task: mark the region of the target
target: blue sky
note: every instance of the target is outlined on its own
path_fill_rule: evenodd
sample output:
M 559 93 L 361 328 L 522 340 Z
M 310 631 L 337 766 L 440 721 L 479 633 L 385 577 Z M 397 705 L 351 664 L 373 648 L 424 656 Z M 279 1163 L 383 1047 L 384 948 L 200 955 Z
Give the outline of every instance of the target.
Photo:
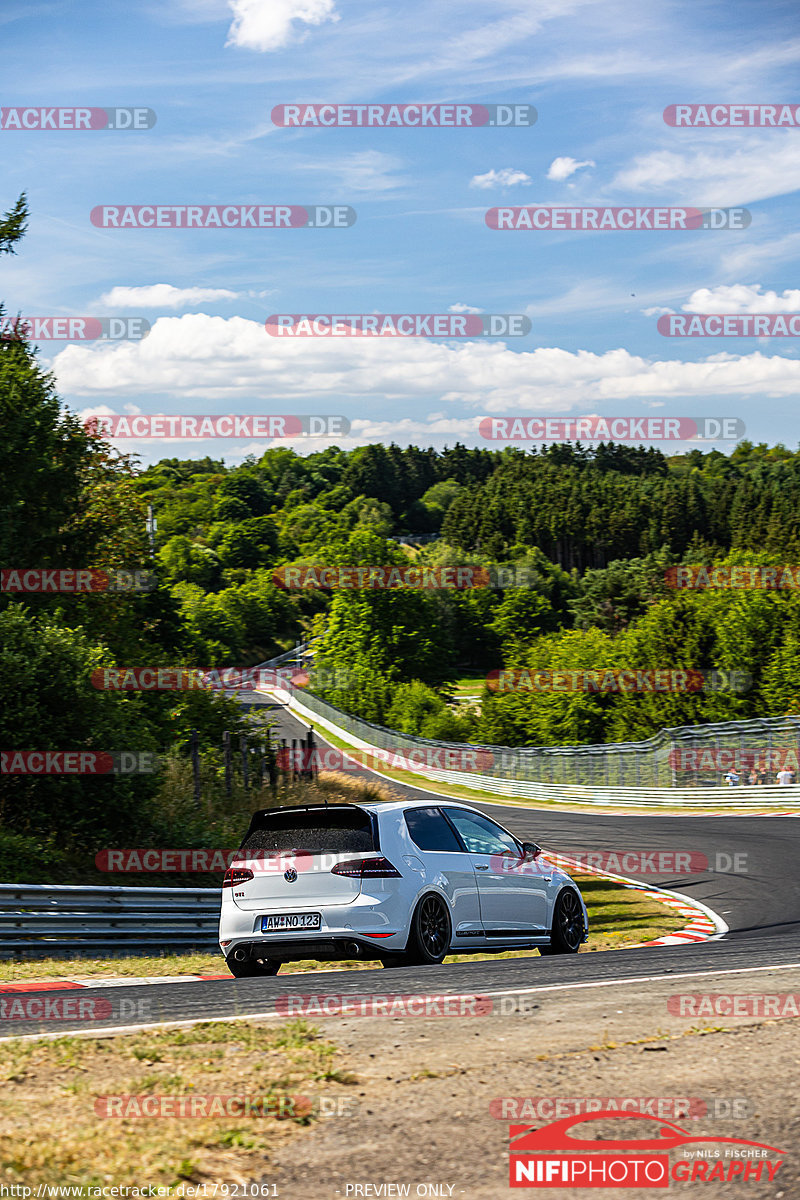
M 144 316 L 153 328 L 146 341 L 111 344 L 40 343 L 66 405 L 83 413 L 344 413 L 353 424 L 346 448 L 370 439 L 427 445 L 486 445 L 477 428 L 484 415 L 727 416 L 742 419 L 752 440 L 797 444 L 798 339 L 669 339 L 655 329 L 659 312 L 799 312 L 797 194 L 800 183 L 800 128 L 675 129 L 662 120 L 669 103 L 797 103 L 798 24 L 795 4 L 589 0 L 412 0 L 401 6 L 361 0 L 103 0 L 4 0 L 1 16 L 4 106 L 138 105 L 155 109 L 158 123 L 150 131 L 0 131 L 3 210 L 25 189 L 31 206 L 30 230 L 16 257 L 0 260 L 0 296 L 11 314 Z M 271 313 L 432 313 L 464 308 L 530 316 L 533 330 L 526 338 L 461 342 L 441 339 L 274 339 L 262 324 Z M 496 232 L 483 221 L 488 207 L 533 204 L 746 206 L 753 218 L 747 230 L 667 232 Z M 527 102 L 539 112 L 531 129 L 281 129 L 269 117 L 277 103 Z M 358 214 L 355 226 L 340 230 L 100 229 L 88 217 L 96 204 L 231 204 L 350 204 Z M 149 462 L 163 456 L 240 458 L 267 448 L 268 440 L 123 441 L 117 445 Z M 327 443 L 297 441 L 302 453 Z

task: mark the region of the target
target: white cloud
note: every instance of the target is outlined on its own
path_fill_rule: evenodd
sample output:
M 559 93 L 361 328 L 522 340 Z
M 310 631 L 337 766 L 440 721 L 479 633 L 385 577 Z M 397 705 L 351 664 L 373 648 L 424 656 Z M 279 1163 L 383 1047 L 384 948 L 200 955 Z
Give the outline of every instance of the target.
M 800 311 L 800 289 L 787 289 L 781 294 L 771 291 L 761 292 L 761 285 L 738 285 L 722 285 L 712 289 L 704 288 L 694 291 L 687 302 L 681 306 L 684 311 L 694 313 L 783 313 Z
M 449 306 L 448 311 L 455 313 L 477 314 L 485 311 L 481 308 L 461 303 L 460 302 Z
M 482 175 L 475 175 L 470 182 L 470 187 L 481 189 L 489 189 L 497 187 L 508 187 L 520 184 L 529 184 L 533 181 L 526 173 L 520 170 L 511 168 L 505 168 L 498 170 L 493 169 Z
M 171 0 L 172 9 L 165 4 L 165 0 L 159 0 L 158 7 L 159 14 L 163 18 L 170 19 L 176 22 L 195 23 L 210 22 L 218 20 L 224 20 L 229 14 L 229 6 L 226 0 Z
M 556 315 L 577 312 L 586 314 L 594 318 L 603 313 L 621 310 L 634 311 L 645 302 L 668 299 L 675 288 L 651 287 L 646 291 L 631 293 L 629 285 L 617 283 L 610 279 L 586 277 L 560 294 L 545 296 L 526 305 L 524 311 L 527 316 L 546 319 Z M 683 289 L 679 289 L 678 295 L 682 294 Z M 634 298 L 638 302 L 633 305 Z
M 781 355 L 716 353 L 699 361 L 650 360 L 618 347 L 599 354 L 544 346 L 532 351 L 514 351 L 501 342 L 473 341 L 455 344 L 414 339 L 279 339 L 266 335 L 262 324 L 237 317 L 228 319 L 196 314 L 157 319 L 147 340 L 94 347 L 71 345 L 56 355 L 52 365 L 62 395 L 91 398 L 170 397 L 183 406 L 195 397 L 252 403 L 252 397 L 261 395 L 267 379 L 274 406 L 300 399 L 306 404 L 324 397 L 353 419 L 341 397 L 351 397 L 353 403 L 385 404 L 411 398 L 442 404 L 463 403 L 495 413 L 532 405 L 548 411 L 569 411 L 578 406 L 609 401 L 719 396 L 786 397 L 796 395 L 800 381 L 800 362 Z
M 164 283 L 150 285 L 129 287 L 117 286 L 101 296 L 101 302 L 104 306 L 112 308 L 125 308 L 131 306 L 167 308 L 178 308 L 204 302 L 231 299 L 236 299 L 238 294 L 231 290 L 198 287 L 186 288 L 178 288 Z
M 339 15 L 336 11 L 334 0 L 229 0 L 229 6 L 235 16 L 229 32 L 226 45 L 261 51 L 274 51 L 286 45 L 296 36 L 295 21 L 314 27 L 328 21 L 339 21 Z
M 295 162 L 295 170 L 321 173 L 324 177 L 326 187 L 353 192 L 385 192 L 398 187 L 402 180 L 392 173 L 398 171 L 402 164 L 398 157 L 376 150 L 365 150 L 330 158 L 317 157 L 312 160 Z
M 675 311 L 670 308 L 655 306 L 656 307 L 651 307 L 641 310 L 643 314 L 648 317 L 658 316 L 671 314 Z
M 750 239 L 746 242 L 727 247 L 720 256 L 720 268 L 726 274 L 734 277 L 749 273 L 756 274 L 765 272 L 772 263 L 784 264 L 800 255 L 800 233 L 790 233 L 777 237 L 760 240 Z
M 439 414 L 432 414 L 427 421 L 405 418 L 397 420 L 377 421 L 361 419 L 352 422 L 352 432 L 358 434 L 359 438 L 365 441 L 399 441 L 406 438 L 411 441 L 439 438 L 454 440 L 462 440 L 476 437 L 479 432 L 479 424 L 481 419 L 479 415 L 465 418 L 444 417 Z
M 551 164 L 547 173 L 547 179 L 561 182 L 567 179 L 581 168 L 593 167 L 597 164 L 592 160 L 579 161 L 569 157 L 565 156 L 555 158 Z
M 684 153 L 668 150 L 656 151 L 636 157 L 631 165 L 620 171 L 612 182 L 612 188 L 619 191 L 667 192 L 688 204 L 723 206 L 740 205 L 790 193 L 800 188 L 800 158 L 793 138 L 786 138 L 770 144 L 759 138 L 738 149 L 730 147 L 689 151 Z

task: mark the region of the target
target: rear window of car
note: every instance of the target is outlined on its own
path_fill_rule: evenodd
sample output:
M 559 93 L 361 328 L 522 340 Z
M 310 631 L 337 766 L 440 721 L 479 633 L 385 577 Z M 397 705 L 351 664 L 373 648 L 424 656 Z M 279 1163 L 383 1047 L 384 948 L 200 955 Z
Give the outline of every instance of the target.
M 425 851 L 462 852 L 462 848 L 448 822 L 436 807 L 406 810 L 405 819 L 410 836 L 419 849 Z
M 258 814 L 256 826 L 250 830 L 241 848 L 245 850 L 292 851 L 306 851 L 312 853 L 342 853 L 354 851 L 372 851 L 377 849 L 370 815 L 363 810 L 338 806 L 322 810 Z

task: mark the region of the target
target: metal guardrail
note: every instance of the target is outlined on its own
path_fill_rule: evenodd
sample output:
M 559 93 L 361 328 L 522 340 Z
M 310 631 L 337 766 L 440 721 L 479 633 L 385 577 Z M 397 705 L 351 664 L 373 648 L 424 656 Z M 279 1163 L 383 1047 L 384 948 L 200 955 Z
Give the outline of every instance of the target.
M 196 950 L 218 950 L 218 929 L 221 891 L 215 888 L 187 889 L 181 888 L 0 884 L 0 958 L 85 957 L 99 954 L 106 956 Z
M 298 643 L 288 650 L 268 660 L 248 669 L 252 670 L 278 668 L 282 665 L 291 665 L 304 662 L 308 654 L 310 647 L 310 642 Z

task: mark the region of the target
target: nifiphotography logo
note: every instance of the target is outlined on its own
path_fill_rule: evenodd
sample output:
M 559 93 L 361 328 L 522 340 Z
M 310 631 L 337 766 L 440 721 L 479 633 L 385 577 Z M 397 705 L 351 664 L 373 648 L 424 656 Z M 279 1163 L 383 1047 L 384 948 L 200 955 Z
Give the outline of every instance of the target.
M 697 1137 L 671 1122 L 661 1121 L 640 1113 L 606 1110 L 590 1114 L 577 1114 L 538 1128 L 527 1125 L 510 1125 L 510 1187 L 562 1188 L 566 1186 L 618 1188 L 625 1187 L 669 1187 L 671 1180 L 677 1182 L 772 1182 L 783 1163 L 783 1151 L 769 1145 L 737 1138 L 711 1136 Z M 645 1122 L 642 1137 L 625 1139 L 584 1137 L 571 1132 L 573 1126 L 595 1121 L 620 1120 Z M 671 1165 L 669 1152 L 682 1149 L 682 1154 Z

